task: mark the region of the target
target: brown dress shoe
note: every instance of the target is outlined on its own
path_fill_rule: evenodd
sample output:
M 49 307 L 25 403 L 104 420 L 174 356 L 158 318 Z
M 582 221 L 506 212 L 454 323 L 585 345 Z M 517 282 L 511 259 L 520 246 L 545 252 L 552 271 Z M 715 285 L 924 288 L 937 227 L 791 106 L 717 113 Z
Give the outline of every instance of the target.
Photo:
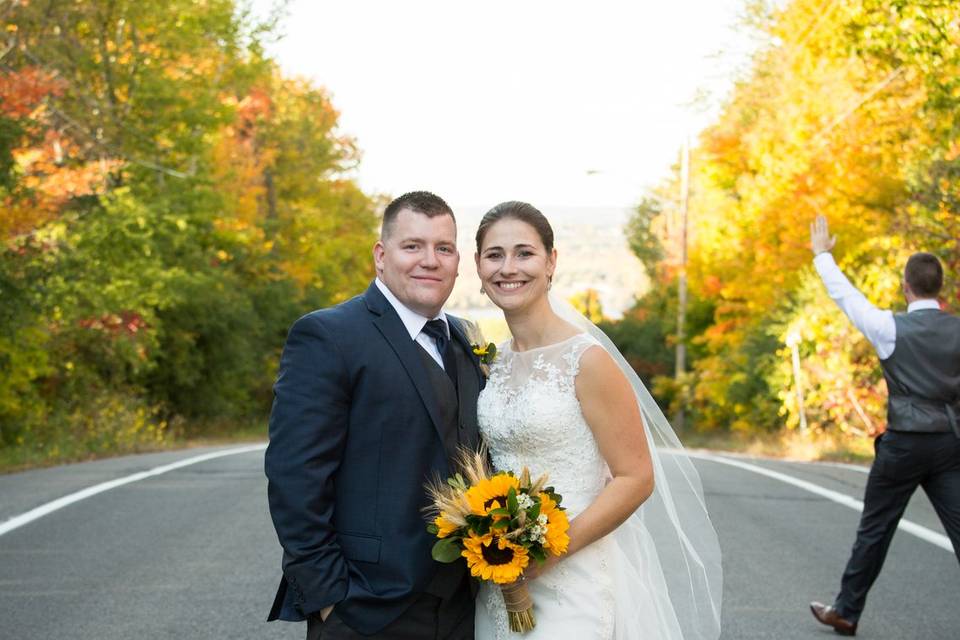
M 856 636 L 857 624 L 849 621 L 841 617 L 834 607 L 825 605 L 818 602 L 811 602 L 810 607 L 811 611 L 816 619 L 823 624 L 832 627 L 837 634 L 848 636 Z

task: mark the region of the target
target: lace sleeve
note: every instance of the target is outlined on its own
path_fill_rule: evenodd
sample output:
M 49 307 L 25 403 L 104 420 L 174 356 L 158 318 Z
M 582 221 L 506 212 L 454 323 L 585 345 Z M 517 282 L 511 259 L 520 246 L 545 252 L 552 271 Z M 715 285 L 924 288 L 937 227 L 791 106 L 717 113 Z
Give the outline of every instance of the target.
M 632 640 L 638 637 L 679 638 L 686 640 L 716 640 L 720 635 L 723 582 L 722 556 L 718 538 L 708 512 L 699 474 L 663 413 L 638 376 L 613 343 L 602 331 L 560 297 L 550 295 L 551 307 L 560 317 L 589 334 L 607 351 L 632 387 L 643 419 L 656 479 L 654 493 L 614 533 L 618 555 L 617 559 L 615 640 Z M 646 615 L 644 609 L 636 606 L 637 589 L 652 572 L 656 573 L 656 588 L 643 591 L 657 611 L 655 616 Z M 651 619 L 671 622 L 663 627 L 647 634 L 641 630 L 650 629 Z
M 572 387 L 580 368 L 580 360 L 584 352 L 592 346 L 602 346 L 594 337 L 585 333 L 581 333 L 555 344 L 520 352 L 512 351 L 509 340 L 502 344 L 492 367 L 489 382 L 501 389 L 504 393 L 513 394 L 523 391 L 527 384 L 546 384 L 559 389 L 568 389 Z
M 597 340 L 588 334 L 580 334 L 571 341 L 571 344 L 562 356 L 564 362 L 566 375 L 573 381 L 579 373 L 581 359 L 584 353 L 591 347 L 600 345 Z

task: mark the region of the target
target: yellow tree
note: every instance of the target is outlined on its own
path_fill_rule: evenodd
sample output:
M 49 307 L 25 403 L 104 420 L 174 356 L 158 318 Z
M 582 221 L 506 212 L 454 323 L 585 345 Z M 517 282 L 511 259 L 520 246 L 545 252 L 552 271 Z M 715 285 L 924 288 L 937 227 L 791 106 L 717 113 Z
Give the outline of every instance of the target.
M 755 23 L 768 40 L 755 57 L 750 74 L 738 84 L 717 122 L 704 132 L 695 151 L 691 177 L 695 223 L 691 239 L 690 282 L 695 295 L 715 301 L 715 321 L 698 339 L 706 354 L 694 364 L 693 394 L 702 427 L 753 430 L 797 422 L 785 336 L 799 330 L 816 425 L 836 424 L 865 431 L 882 421 L 882 386 L 863 340 L 846 330 L 845 319 L 826 301 L 810 268 L 807 225 L 816 213 L 826 213 L 842 241 L 835 252 L 842 265 L 879 305 L 897 303 L 897 273 L 908 249 L 919 241 L 903 220 L 925 193 L 927 211 L 950 212 L 949 180 L 941 180 L 933 191 L 916 188 L 916 168 L 937 144 L 929 132 L 943 132 L 943 126 L 931 127 L 931 74 L 936 75 L 930 51 L 924 60 L 902 54 L 895 63 L 876 53 L 875 33 L 858 27 L 882 9 L 869 0 L 826 3 L 816 0 L 795 0 L 770 13 L 757 13 Z M 942 58 L 954 43 L 928 37 L 924 42 Z M 941 6 L 938 25 L 956 25 L 956 11 Z M 927 216 L 948 231 L 947 213 Z M 889 9 L 888 23 L 896 23 L 897 9 Z M 940 174 L 951 176 L 952 164 Z

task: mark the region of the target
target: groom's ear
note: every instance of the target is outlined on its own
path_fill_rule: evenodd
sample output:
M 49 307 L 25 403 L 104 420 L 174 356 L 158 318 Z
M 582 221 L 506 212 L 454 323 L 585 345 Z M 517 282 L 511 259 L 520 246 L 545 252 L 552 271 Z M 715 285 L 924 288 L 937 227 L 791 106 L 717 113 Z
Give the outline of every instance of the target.
M 381 274 L 383 269 L 385 249 L 382 240 L 378 240 L 373 247 L 373 253 L 375 268 L 377 275 Z
M 909 304 L 909 302 L 916 297 L 905 277 L 901 278 L 901 285 L 904 296 L 907 300 Z

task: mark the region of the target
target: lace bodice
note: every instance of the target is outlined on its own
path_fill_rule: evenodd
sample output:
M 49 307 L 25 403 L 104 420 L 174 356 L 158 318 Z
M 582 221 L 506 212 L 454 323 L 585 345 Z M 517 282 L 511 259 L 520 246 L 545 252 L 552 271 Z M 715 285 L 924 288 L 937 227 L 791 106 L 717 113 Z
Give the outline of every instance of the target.
M 495 468 L 519 473 L 523 466 L 528 466 L 534 479 L 543 473 L 549 474 L 549 482 L 564 498 L 563 504 L 573 515 L 584 508 L 602 488 L 607 478 L 607 468 L 583 414 L 575 390 L 575 380 L 579 370 L 581 356 L 590 347 L 598 344 L 592 336 L 581 333 L 559 343 L 521 352 L 511 350 L 509 341 L 500 346 L 485 388 L 478 401 L 478 416 L 481 433 L 489 449 Z
M 546 472 L 549 482 L 563 498 L 562 503 L 571 519 L 589 505 L 603 487 L 608 477 L 608 470 L 582 412 L 575 385 L 583 352 L 598 343 L 591 335 L 581 333 L 553 345 L 515 353 L 507 342 L 500 346 L 487 383 L 478 401 L 478 415 L 481 434 L 489 448 L 495 469 L 519 473 L 524 466 L 529 467 L 533 479 Z M 528 635 L 530 639 L 574 637 L 590 640 L 610 640 L 613 635 L 614 613 L 614 593 L 609 561 L 609 542 L 604 539 L 560 562 L 555 569 L 537 578 L 529 586 L 537 613 L 538 627 Z M 478 597 L 477 640 L 505 640 L 521 637 L 509 631 L 501 591 L 485 582 Z M 577 619 L 571 622 L 571 612 Z
M 475 631 L 476 640 L 554 640 L 561 637 L 582 640 L 716 640 L 720 634 L 721 571 L 719 545 L 705 508 L 698 475 L 686 456 L 660 456 L 652 439 L 648 441 L 658 481 L 653 496 L 613 532 L 563 557 L 556 565 L 527 582 L 538 626 L 523 636 L 510 632 L 501 589 L 491 582 L 482 582 L 476 602 Z M 479 427 L 497 469 L 518 472 L 526 465 L 534 477 L 547 472 L 572 521 L 594 501 L 611 476 L 583 414 L 575 386 L 584 353 L 596 345 L 616 359 L 620 357 L 614 347 L 586 332 L 553 345 L 515 353 L 508 343 L 501 346 L 478 402 Z M 664 442 L 677 442 L 671 427 L 637 378 L 623 362 L 620 368 L 634 387 L 646 427 L 654 430 Z M 670 486 L 679 487 L 680 498 L 670 493 Z

